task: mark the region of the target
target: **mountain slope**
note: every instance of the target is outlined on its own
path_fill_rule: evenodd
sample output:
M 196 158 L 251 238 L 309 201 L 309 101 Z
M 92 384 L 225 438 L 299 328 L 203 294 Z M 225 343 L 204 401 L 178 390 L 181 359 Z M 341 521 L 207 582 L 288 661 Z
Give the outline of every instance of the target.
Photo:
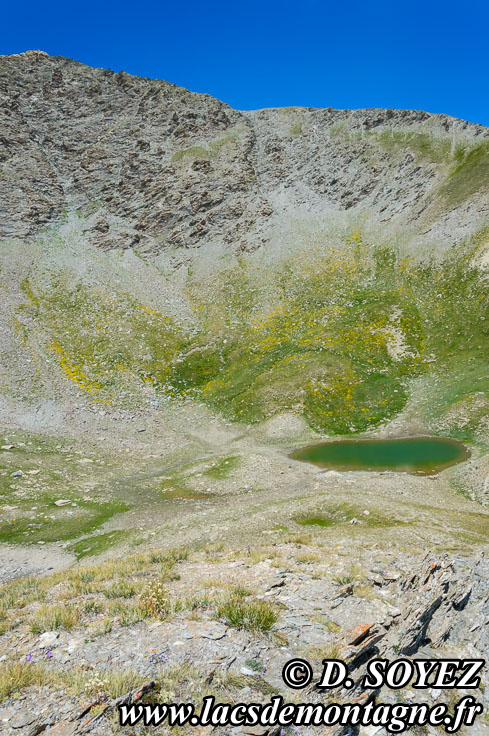
M 135 248 L 156 253 L 173 246 L 194 248 L 218 241 L 235 250 L 257 248 L 297 221 L 344 220 L 345 212 L 377 223 L 409 227 L 413 234 L 453 239 L 476 229 L 487 214 L 489 130 L 442 115 L 413 111 L 377 110 L 346 111 L 290 108 L 241 113 L 209 96 L 191 93 L 167 83 L 89 67 L 77 62 L 36 52 L 27 53 L 0 59 L 0 89 L 2 97 L 2 164 L 3 236 L 31 236 L 60 219 L 65 211 L 80 210 L 90 217 L 86 228 L 91 242 L 106 248 Z
M 173 406 L 204 405 L 220 417 L 252 424 L 288 411 L 302 415 L 316 431 L 335 435 L 371 430 L 397 418 L 401 426 L 446 432 L 467 438 L 485 437 L 489 414 L 486 271 L 489 218 L 489 129 L 452 118 L 415 111 L 286 109 L 239 112 L 206 95 L 195 94 L 161 81 L 142 79 L 35 52 L 1 58 L 2 128 L 1 190 L 3 243 L 0 256 L 3 328 L 0 341 L 3 369 L 0 392 L 4 415 L 25 424 L 42 406 L 41 423 L 49 416 L 56 423 L 73 414 L 73 405 L 115 414 L 119 411 L 154 413 Z
M 0 619 L 0 694 L 2 723 L 19 735 L 74 729 L 109 735 L 117 731 L 110 714 L 120 696 L 135 697 L 144 682 L 160 701 L 197 702 L 211 693 L 224 702 L 260 701 L 284 690 L 282 668 L 291 657 L 307 657 L 317 671 L 323 658 L 345 658 L 354 674 L 357 701 L 364 702 L 359 676 L 370 652 L 425 657 L 473 657 L 487 648 L 487 564 L 472 552 L 487 547 L 489 490 L 489 129 L 452 118 L 416 111 L 287 109 L 240 112 L 206 95 L 194 94 L 164 82 L 137 78 L 34 51 L 0 59 L 0 580 Z M 459 438 L 469 445 L 470 459 L 436 474 L 327 471 L 291 459 L 291 450 L 322 437 L 344 435 L 391 436 L 427 433 Z M 385 688 L 371 696 L 398 707 L 404 693 Z M 456 702 L 466 691 L 444 695 L 432 687 L 429 703 Z M 304 689 L 304 698 L 322 702 L 324 696 Z M 487 676 L 477 699 L 488 701 Z

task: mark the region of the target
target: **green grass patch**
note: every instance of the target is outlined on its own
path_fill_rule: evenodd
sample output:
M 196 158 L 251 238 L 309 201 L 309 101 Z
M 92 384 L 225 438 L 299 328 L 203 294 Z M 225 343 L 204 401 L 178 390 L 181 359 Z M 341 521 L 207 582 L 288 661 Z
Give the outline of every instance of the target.
M 191 486 L 191 478 L 198 474 L 199 471 L 185 468 L 179 472 L 169 477 L 165 477 L 160 483 L 160 493 L 162 498 L 167 499 L 182 499 L 193 500 L 209 498 L 213 495 L 210 492 L 197 490 Z M 190 467 L 193 468 L 193 462 Z
M 75 555 L 79 559 L 100 554 L 124 539 L 127 539 L 129 533 L 125 530 L 116 530 L 102 534 L 98 534 L 86 537 L 72 544 L 69 548 Z
M 240 456 L 227 456 L 220 459 L 210 467 L 205 470 L 203 474 L 214 479 L 219 480 L 224 479 L 238 467 L 240 462 Z
M 291 125 L 290 130 L 290 136 L 293 137 L 297 137 L 302 135 L 303 134 L 303 130 L 302 123 L 300 122 L 296 122 Z
M 201 146 L 196 146 L 194 147 L 190 147 L 186 149 L 183 149 L 174 153 L 171 160 L 173 164 L 185 160 L 193 161 L 197 159 L 210 159 L 210 154 L 209 150 Z
M 192 162 L 198 159 L 200 160 L 204 159 L 217 158 L 228 144 L 233 144 L 239 132 L 239 128 L 234 130 L 221 138 L 210 141 L 208 148 L 201 146 L 195 146 L 180 150 L 174 153 L 171 160 L 172 163 L 176 163 L 184 161 L 188 161 Z
M 334 527 L 334 526 L 350 524 L 351 520 L 356 518 L 359 524 L 351 525 L 353 527 L 361 526 L 363 528 L 385 528 L 406 523 L 401 520 L 385 516 L 379 512 L 370 510 L 368 516 L 363 513 L 364 509 L 360 507 L 345 503 L 329 507 L 319 507 L 315 511 L 298 515 L 294 519 L 295 522 L 302 526 Z
M 385 130 L 380 133 L 372 132 L 366 133 L 369 139 L 378 141 L 383 148 L 390 153 L 412 151 L 419 159 L 434 163 L 447 163 L 451 161 L 452 157 L 452 144 L 450 139 L 428 133 Z
M 489 187 L 489 142 L 485 142 L 465 150 L 459 151 L 457 157 L 458 161 L 442 186 L 440 192 L 444 196 L 451 207 L 457 206 L 478 191 L 487 191 Z
M 21 517 L 2 522 L 0 526 L 0 542 L 31 544 L 42 541 L 47 543 L 72 539 L 84 535 L 100 527 L 115 514 L 124 512 L 131 508 L 126 504 L 117 500 L 102 502 L 78 500 L 78 505 L 75 513 L 72 507 L 57 507 L 52 503 L 45 516 Z M 73 512 L 73 516 L 68 516 L 68 510 Z
M 333 517 L 323 514 L 320 515 L 316 514 L 308 514 L 306 515 L 302 515 L 295 518 L 295 521 L 302 526 L 314 526 L 329 527 L 334 526 L 341 522 Z

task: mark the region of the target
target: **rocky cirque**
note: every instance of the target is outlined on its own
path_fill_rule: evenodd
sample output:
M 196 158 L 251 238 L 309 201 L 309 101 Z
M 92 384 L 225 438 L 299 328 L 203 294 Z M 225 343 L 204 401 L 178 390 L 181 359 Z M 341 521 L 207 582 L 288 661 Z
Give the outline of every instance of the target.
M 281 681 L 282 664 L 294 654 L 308 658 L 318 671 L 323 657 L 347 659 L 355 679 L 354 698 L 366 699 L 358 680 L 371 657 L 484 657 L 488 644 L 488 532 L 489 414 L 487 276 L 489 244 L 489 129 L 451 117 L 410 110 L 345 110 L 302 108 L 236 111 L 218 100 L 159 81 L 89 67 L 69 59 L 30 51 L 0 59 L 0 511 L 0 731 L 21 736 L 118 732 L 113 710 L 121 698 L 198 700 L 211 690 L 228 701 L 265 701 L 276 691 L 294 699 Z M 360 432 L 386 437 L 433 433 L 463 439 L 473 452 L 469 461 L 431 477 L 394 473 L 326 473 L 289 459 L 290 450 L 327 436 Z M 378 702 L 418 702 L 417 692 L 375 691 Z M 454 702 L 464 694 L 430 689 L 421 700 Z M 353 736 L 385 736 L 385 730 L 357 729 Z M 470 736 L 489 732 L 484 714 Z M 313 687 L 298 697 L 316 702 L 322 697 Z M 487 704 L 487 672 L 476 698 Z M 245 735 L 265 736 L 267 728 L 245 731 Z
M 372 222 L 406 228 L 421 244 L 441 234 L 450 241 L 477 228 L 488 214 L 488 198 L 470 187 L 464 193 L 453 192 L 444 184 L 449 168 L 445 162 L 458 143 L 479 144 L 489 141 L 488 129 L 446 116 L 406 110 L 346 110 L 298 108 L 240 112 L 207 95 L 196 94 L 163 81 L 143 79 L 102 69 L 93 69 L 75 61 L 35 51 L 0 58 L 1 172 L 2 237 L 30 237 L 59 220 L 66 211 L 82 209 L 93 212 L 86 231 L 91 241 L 103 248 L 135 248 L 154 255 L 169 247 L 196 249 L 214 243 L 236 250 L 254 250 L 283 233 L 297 221 L 340 219 L 345 211 L 367 211 Z

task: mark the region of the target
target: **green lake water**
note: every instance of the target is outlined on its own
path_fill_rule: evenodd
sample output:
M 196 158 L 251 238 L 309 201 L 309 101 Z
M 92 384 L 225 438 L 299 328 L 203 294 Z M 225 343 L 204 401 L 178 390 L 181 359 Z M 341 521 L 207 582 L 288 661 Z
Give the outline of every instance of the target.
M 452 465 L 462 462 L 470 457 L 470 451 L 461 443 L 455 440 L 435 437 L 415 437 L 411 438 L 331 441 L 308 446 L 295 451 L 289 456 L 293 459 L 304 461 L 326 468 L 341 471 L 354 470 L 407 472 L 422 475 L 432 475 Z

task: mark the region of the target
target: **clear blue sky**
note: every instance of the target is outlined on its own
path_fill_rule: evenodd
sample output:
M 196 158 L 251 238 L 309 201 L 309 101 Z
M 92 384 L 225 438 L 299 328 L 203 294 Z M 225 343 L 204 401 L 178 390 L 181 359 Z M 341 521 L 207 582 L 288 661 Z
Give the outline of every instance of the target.
M 92 2 L 8 1 L 1 10 L 0 53 L 7 54 L 39 48 L 51 54 L 67 56 L 91 65 L 170 81 L 194 91 L 207 92 L 240 109 L 293 105 L 344 108 L 375 107 L 412 108 L 443 112 L 489 126 L 489 0 L 363 0 L 305 0 L 218 2 L 211 0 L 177 2 Z

